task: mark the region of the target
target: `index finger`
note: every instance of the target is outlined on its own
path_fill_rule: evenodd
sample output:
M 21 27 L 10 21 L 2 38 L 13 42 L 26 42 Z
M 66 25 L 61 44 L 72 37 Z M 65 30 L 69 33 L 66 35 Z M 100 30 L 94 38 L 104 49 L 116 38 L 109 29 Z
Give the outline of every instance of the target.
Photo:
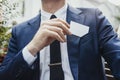
M 58 21 L 59 21 L 66 25 L 69 29 L 70 27 L 70 25 L 64 20 L 56 18 L 57 19 L 53 19 L 51 20 Z

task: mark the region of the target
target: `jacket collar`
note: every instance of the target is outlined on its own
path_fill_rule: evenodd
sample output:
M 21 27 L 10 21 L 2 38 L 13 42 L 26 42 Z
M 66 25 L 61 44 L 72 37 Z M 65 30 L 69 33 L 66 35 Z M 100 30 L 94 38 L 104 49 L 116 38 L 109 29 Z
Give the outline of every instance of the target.
M 67 42 L 68 54 L 70 66 L 72 74 L 74 78 L 74 80 L 78 80 L 79 70 L 79 62 L 80 50 L 79 52 L 80 48 L 79 50 L 80 44 L 80 37 L 79 37 L 72 35 L 68 35 L 67 38 Z M 83 12 L 79 9 L 74 8 L 70 6 L 68 7 L 67 16 L 67 22 L 70 24 L 71 21 L 78 22 L 76 23 L 84 24 L 85 14 L 84 16 Z
M 78 17 L 82 12 L 82 11 L 72 7 L 69 5 L 68 4 L 67 15 L 67 22 L 70 23 L 70 20 L 73 19 L 78 19 L 75 21 L 79 20 L 79 17 Z M 36 17 L 28 21 L 28 25 L 29 24 L 33 26 L 37 26 L 40 25 L 41 20 L 40 15 L 41 17 L 41 13 L 39 13 Z M 72 19 L 69 19 L 70 17 Z M 40 12 L 41 12 L 41 11 L 40 10 Z M 69 18 L 68 17 L 69 15 Z

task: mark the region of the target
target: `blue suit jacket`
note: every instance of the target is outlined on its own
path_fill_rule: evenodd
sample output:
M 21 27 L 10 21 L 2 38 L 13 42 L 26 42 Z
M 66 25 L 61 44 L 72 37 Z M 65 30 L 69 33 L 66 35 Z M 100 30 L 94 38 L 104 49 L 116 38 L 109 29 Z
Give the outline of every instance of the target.
M 117 37 L 117 34 L 114 32 L 112 27 L 108 21 L 102 14 L 98 9 L 84 9 L 86 8 L 76 9 L 74 8 L 69 6 L 67 12 L 67 22 L 70 23 L 70 21 L 74 21 L 79 23 L 85 25 L 89 26 L 90 29 L 88 34 L 82 37 L 78 37 L 73 35 L 69 36 L 67 36 L 67 40 L 68 54 L 69 58 L 70 66 L 74 80 L 106 80 L 106 79 L 101 57 L 102 55 L 109 64 L 110 69 L 111 69 L 113 74 L 117 80 L 120 80 L 120 41 Z M 22 54 L 22 50 L 31 40 L 32 39 L 39 28 L 40 22 L 40 16 L 42 15 L 38 15 L 38 16 L 33 19 L 32 19 L 13 28 L 12 33 L 12 37 L 9 44 L 9 48 L 8 53 L 4 61 L 0 67 L 0 80 L 39 80 L 40 75 L 39 64 L 39 55 L 38 57 L 34 63 L 33 62 L 32 69 L 24 60 Z

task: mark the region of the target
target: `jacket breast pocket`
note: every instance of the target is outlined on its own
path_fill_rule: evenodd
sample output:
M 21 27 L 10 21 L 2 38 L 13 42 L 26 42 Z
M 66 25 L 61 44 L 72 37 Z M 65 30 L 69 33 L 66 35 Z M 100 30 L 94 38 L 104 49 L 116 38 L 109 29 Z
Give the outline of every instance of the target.
M 86 44 L 84 43 L 90 42 L 93 38 L 92 33 L 89 33 L 87 34 L 83 36 L 82 36 L 80 41 L 81 45 Z

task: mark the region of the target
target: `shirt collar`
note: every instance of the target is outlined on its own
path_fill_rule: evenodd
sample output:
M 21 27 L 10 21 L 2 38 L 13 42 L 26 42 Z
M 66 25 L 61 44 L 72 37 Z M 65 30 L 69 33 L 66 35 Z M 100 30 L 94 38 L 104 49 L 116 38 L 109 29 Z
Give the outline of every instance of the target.
M 54 13 L 54 14 L 57 18 L 62 18 L 63 20 L 66 15 L 68 4 L 66 2 L 65 5 Z M 47 20 L 49 20 L 51 16 L 52 15 L 54 15 L 51 13 L 49 13 L 45 11 L 42 9 L 41 8 L 41 13 L 42 19 Z

